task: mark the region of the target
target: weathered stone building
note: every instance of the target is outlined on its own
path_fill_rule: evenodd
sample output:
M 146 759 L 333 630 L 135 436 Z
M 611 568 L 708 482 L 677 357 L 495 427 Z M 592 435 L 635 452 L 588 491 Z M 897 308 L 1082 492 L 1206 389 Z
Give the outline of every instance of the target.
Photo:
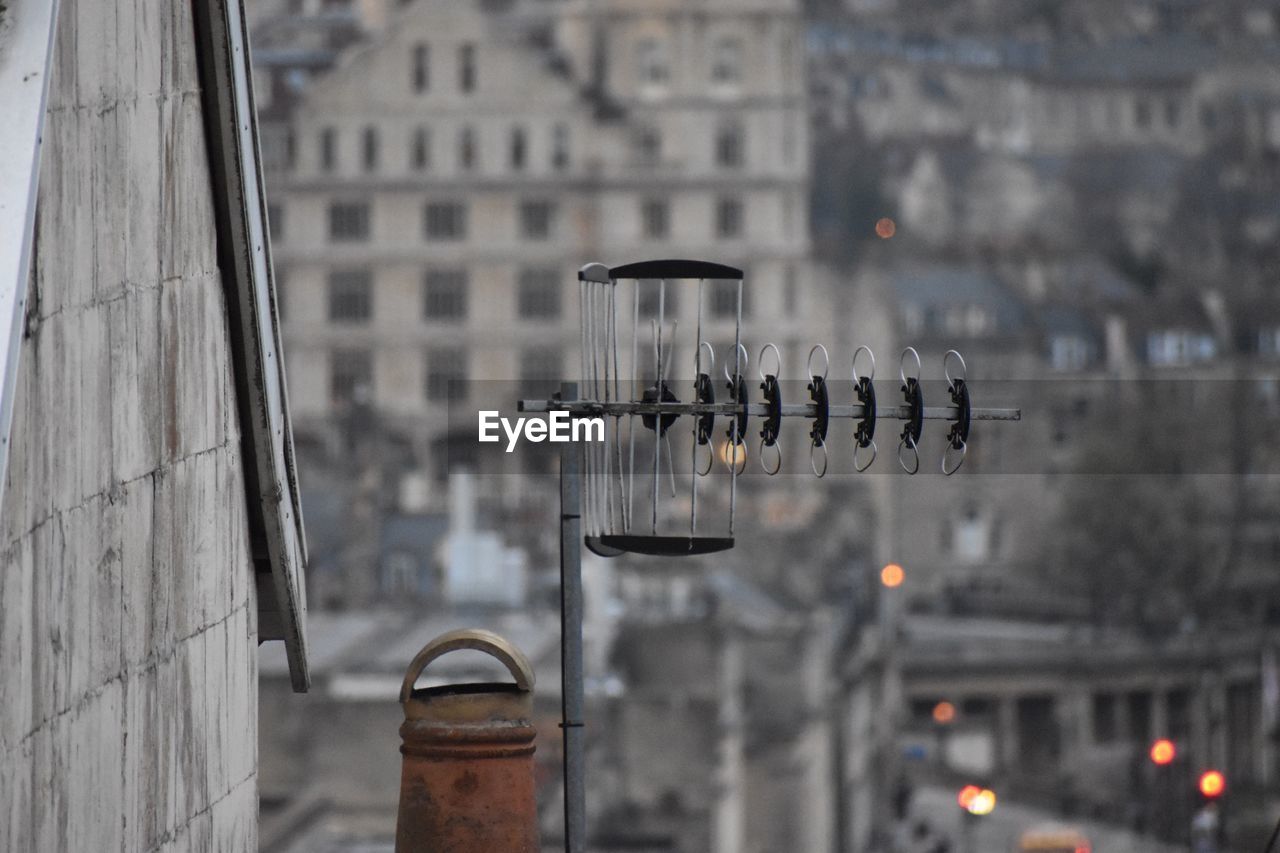
M 65 1 L 10 4 L 0 17 L 0 103 L 7 123 L 35 129 L 4 152 L 25 174 L 3 184 L 4 240 L 22 246 L 22 263 L 4 266 L 3 294 L 16 294 L 12 335 L 5 317 L 7 365 L 18 364 L 4 395 L 14 414 L 0 521 L 0 849 L 16 851 L 255 850 L 257 834 L 257 645 L 264 639 L 286 639 L 293 689 L 306 690 L 301 527 L 294 496 L 289 431 L 275 321 L 239 2 L 152 4 Z
M 706 257 L 747 269 L 746 341 L 777 340 L 791 375 L 800 377 L 808 340 L 823 338 L 830 322 L 809 284 L 807 203 L 809 168 L 799 4 L 749 0 L 719 0 L 694 10 L 680 3 L 461 3 L 424 1 L 372 12 L 371 36 L 344 51 L 331 72 L 314 74 L 299 91 L 286 84 L 310 74 L 268 50 L 275 100 L 264 124 L 276 242 L 285 285 L 285 342 L 291 356 L 299 430 L 325 437 L 355 402 L 374 406 L 395 438 L 441 469 L 445 455 L 432 445 L 446 428 L 446 404 L 472 404 L 476 393 L 455 381 L 473 379 L 526 381 L 577 375 L 578 316 L 574 273 L 586 261 L 620 262 L 652 257 Z M 710 296 L 707 337 L 721 347 L 732 338 L 732 301 Z M 691 325 L 697 308 L 688 297 L 667 306 L 667 315 Z M 692 364 L 689 352 L 676 354 L 677 364 Z

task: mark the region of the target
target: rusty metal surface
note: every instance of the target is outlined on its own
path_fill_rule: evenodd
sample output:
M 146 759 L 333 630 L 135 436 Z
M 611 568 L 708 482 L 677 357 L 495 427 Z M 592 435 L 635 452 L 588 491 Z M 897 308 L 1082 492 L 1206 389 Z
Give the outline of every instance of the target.
M 536 853 L 539 849 L 533 758 L 535 731 L 532 721 L 532 670 L 523 654 L 508 642 L 492 632 L 471 629 L 444 634 L 423 647 L 408 668 L 400 695 L 406 718 L 401 727 L 402 779 L 396 835 L 396 853 Z M 479 649 L 505 663 L 516 683 L 467 684 L 417 689 L 413 686 L 423 669 L 439 656 L 457 649 Z

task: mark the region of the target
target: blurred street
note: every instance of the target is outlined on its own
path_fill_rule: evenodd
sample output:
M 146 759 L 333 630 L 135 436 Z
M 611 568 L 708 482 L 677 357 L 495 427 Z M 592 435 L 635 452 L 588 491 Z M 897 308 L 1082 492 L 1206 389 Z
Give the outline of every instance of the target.
M 913 826 L 922 821 L 927 822 L 937 835 L 952 839 L 951 853 L 1011 853 L 1018 850 L 1019 837 L 1028 829 L 1053 825 L 1071 827 L 1083 833 L 1092 844 L 1092 853 L 1185 853 L 1187 848 L 1169 845 L 1111 826 L 1083 820 L 1064 820 L 1050 812 L 1021 805 L 1001 799 L 992 814 L 979 818 L 967 817 L 957 804 L 955 791 L 941 786 L 927 786 L 917 789 L 914 796 L 909 824 Z M 971 835 L 966 837 L 966 819 Z

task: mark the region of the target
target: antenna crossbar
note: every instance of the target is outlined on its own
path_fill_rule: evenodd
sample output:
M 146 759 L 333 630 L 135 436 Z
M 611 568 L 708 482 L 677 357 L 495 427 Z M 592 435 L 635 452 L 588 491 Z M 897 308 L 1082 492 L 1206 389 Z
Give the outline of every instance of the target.
M 563 411 L 575 416 L 586 417 L 636 415 L 668 415 L 679 416 L 709 414 L 731 416 L 744 412 L 757 419 L 769 414 L 768 404 L 757 402 L 744 405 L 730 402 L 716 403 L 653 401 L 627 401 L 607 402 L 587 400 L 568 401 L 549 399 L 545 400 L 522 400 L 518 402 L 518 411 L 524 413 L 544 413 Z M 972 420 L 995 421 L 1020 421 L 1022 416 L 1019 408 L 975 408 L 970 411 Z M 815 418 L 819 408 L 812 403 L 781 404 L 782 417 Z M 830 418 L 862 419 L 868 407 L 860 404 L 847 405 L 831 405 L 828 410 Z M 955 406 L 923 407 L 923 417 L 927 420 L 955 420 L 960 410 Z M 913 416 L 910 406 L 877 407 L 877 418 L 908 420 Z

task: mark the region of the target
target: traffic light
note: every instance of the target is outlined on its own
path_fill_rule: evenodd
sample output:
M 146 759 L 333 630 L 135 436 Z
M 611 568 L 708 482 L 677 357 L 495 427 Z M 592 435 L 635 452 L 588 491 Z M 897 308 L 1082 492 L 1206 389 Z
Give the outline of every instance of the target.
M 1210 769 L 1204 772 L 1199 776 L 1198 788 L 1202 796 L 1208 800 L 1214 800 L 1220 797 L 1225 791 L 1226 780 L 1224 774 L 1217 770 Z
M 1162 738 L 1155 741 L 1152 745 L 1149 753 L 1151 761 L 1158 766 L 1166 766 L 1172 763 L 1176 756 L 1176 747 L 1172 740 Z

